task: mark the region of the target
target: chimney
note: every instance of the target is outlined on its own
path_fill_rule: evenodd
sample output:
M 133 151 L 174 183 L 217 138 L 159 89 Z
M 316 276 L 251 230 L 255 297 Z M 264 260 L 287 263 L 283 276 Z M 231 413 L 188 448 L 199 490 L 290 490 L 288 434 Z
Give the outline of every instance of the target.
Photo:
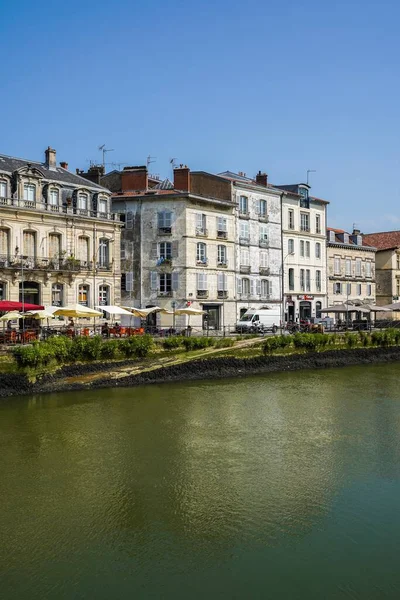
M 266 187 L 267 187 L 268 181 L 268 175 L 264 172 L 259 171 L 257 175 L 256 176 L 256 183 L 261 186 Z
M 186 165 L 182 165 L 174 169 L 174 189 L 181 191 L 187 192 L 191 192 L 191 180 L 190 169 Z
M 68 170 L 68 163 L 66 162 L 60 162 L 60 166 L 64 169 Z
M 359 229 L 353 229 L 353 231 L 352 235 L 360 235 L 360 233 L 361 233 Z
M 121 173 L 121 188 L 122 192 L 131 191 L 142 191 L 144 192 L 148 190 L 148 173 L 147 166 L 133 166 L 131 167 L 125 167 Z
M 56 167 L 56 150 L 51 148 L 49 145 L 45 152 L 46 162 L 46 167 L 49 169 L 55 169 Z
M 100 185 L 101 178 L 104 174 L 105 169 L 103 165 L 92 165 L 87 172 L 82 171 L 76 170 L 77 174 L 86 179 L 96 184 Z M 68 163 L 63 163 L 66 164 Z

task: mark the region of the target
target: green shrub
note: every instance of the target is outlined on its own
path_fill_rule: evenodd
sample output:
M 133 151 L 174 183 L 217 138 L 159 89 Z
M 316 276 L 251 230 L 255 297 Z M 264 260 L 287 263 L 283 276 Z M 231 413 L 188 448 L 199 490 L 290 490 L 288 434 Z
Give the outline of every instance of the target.
M 101 358 L 109 359 L 113 359 L 117 358 L 120 353 L 119 349 L 120 345 L 119 340 L 113 339 L 103 342 L 100 348 L 100 354 Z
M 141 336 L 135 336 L 120 340 L 120 348 L 122 353 L 128 358 L 143 358 L 147 356 L 152 348 L 154 343 L 152 337 L 149 335 L 145 335 Z
M 354 333 L 350 333 L 346 332 L 345 336 L 344 336 L 347 347 L 351 349 L 352 348 L 353 348 L 357 345 L 358 341 L 358 335 Z
M 213 346 L 215 342 L 214 338 L 210 337 L 189 337 L 183 339 L 183 344 L 186 351 L 190 351 L 195 350 L 204 349 L 208 347 Z
M 234 346 L 235 340 L 231 338 L 226 337 L 216 341 L 215 346 L 215 348 L 226 348 Z
M 172 336 L 167 338 L 162 341 L 162 345 L 165 350 L 170 350 L 178 348 L 182 346 L 183 344 L 183 336 Z

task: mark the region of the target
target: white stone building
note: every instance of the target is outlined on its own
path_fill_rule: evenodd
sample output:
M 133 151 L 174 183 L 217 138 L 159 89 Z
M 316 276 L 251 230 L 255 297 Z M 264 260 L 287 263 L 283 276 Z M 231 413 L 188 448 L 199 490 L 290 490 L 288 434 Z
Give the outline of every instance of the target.
M 306 184 L 275 186 L 285 192 L 282 199 L 283 252 L 282 275 L 283 286 L 284 312 L 286 321 L 294 321 L 321 316 L 320 310 L 326 306 L 327 298 L 326 238 L 326 211 L 328 202 L 309 195 L 310 187 Z
M 254 180 L 241 173 L 233 173 L 228 171 L 220 174 L 232 182 L 232 198 L 235 204 L 235 226 L 236 230 L 235 241 L 236 276 L 237 319 L 250 308 L 258 309 L 265 305 L 281 304 L 281 292 L 280 279 L 282 259 L 281 216 L 281 202 L 282 192 L 268 185 L 266 174 L 259 172 Z

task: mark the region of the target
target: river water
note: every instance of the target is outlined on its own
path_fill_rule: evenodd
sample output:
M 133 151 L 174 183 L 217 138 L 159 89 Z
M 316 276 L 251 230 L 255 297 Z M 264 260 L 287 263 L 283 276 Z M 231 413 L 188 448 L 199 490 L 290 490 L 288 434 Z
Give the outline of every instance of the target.
M 60 394 L 6 400 L 0 406 L 0 599 L 175 599 L 234 598 L 241 599 L 400 599 L 399 543 L 400 539 L 400 365 L 392 365 L 276 374 L 242 379 Z

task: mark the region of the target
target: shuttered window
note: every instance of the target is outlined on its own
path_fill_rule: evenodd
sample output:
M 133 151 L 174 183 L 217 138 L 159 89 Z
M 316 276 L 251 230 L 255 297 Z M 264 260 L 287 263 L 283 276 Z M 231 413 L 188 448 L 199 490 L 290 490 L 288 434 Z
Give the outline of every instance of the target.
M 197 290 L 200 291 L 205 291 L 208 289 L 207 286 L 207 274 L 205 273 L 197 273 Z
M 27 231 L 23 232 L 23 252 L 24 256 L 33 257 L 37 256 L 36 255 L 36 234 L 33 232 L 25 232 Z
M 54 234 L 50 234 L 49 237 L 49 257 L 52 258 L 59 258 L 61 253 L 61 239 L 60 235 Z
M 88 262 L 89 260 L 89 242 L 88 238 L 84 237 L 79 237 L 78 240 L 78 259 L 83 262 Z
M 8 230 L 4 229 L 0 229 L 0 254 L 3 258 L 4 257 L 8 256 L 9 250 L 9 234 Z

